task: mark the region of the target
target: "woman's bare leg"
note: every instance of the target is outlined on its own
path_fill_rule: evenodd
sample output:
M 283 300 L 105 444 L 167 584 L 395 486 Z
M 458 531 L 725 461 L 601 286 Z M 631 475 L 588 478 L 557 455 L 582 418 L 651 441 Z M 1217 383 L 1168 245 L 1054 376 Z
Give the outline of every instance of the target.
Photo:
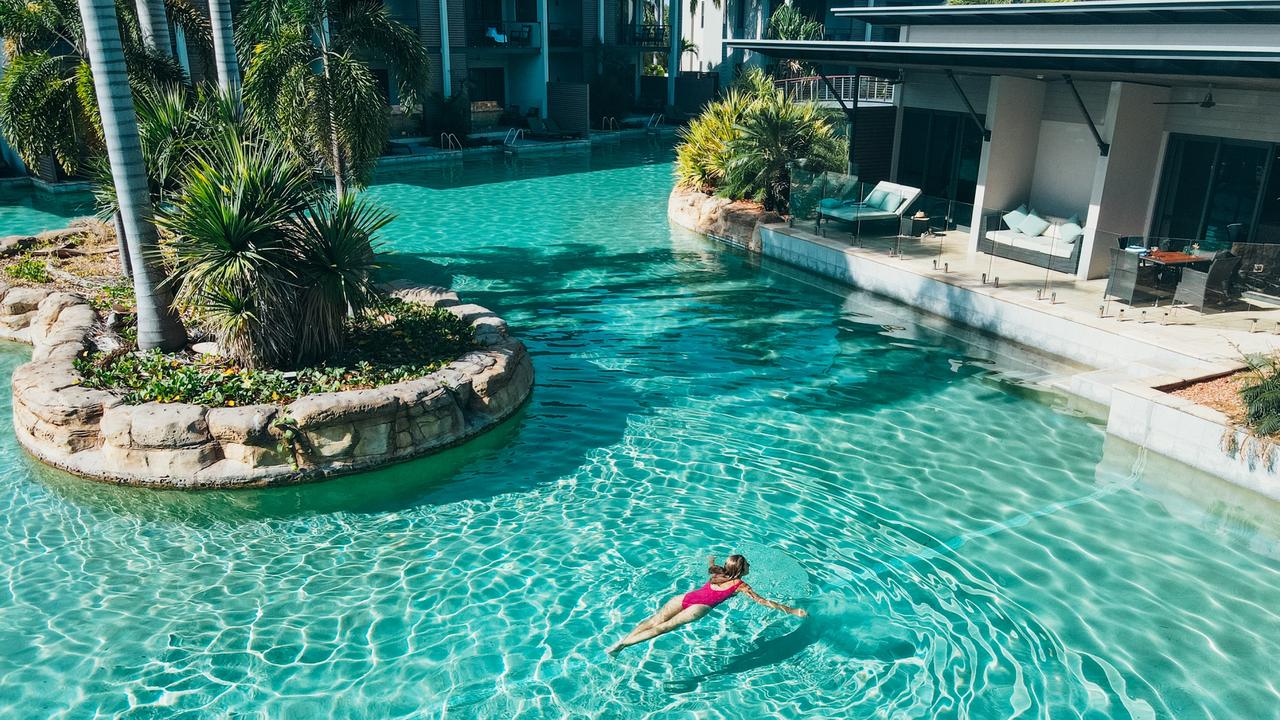
M 635 627 L 623 640 L 608 651 L 613 653 L 625 647 L 624 642 L 633 636 L 673 617 L 683 609 L 682 596 L 675 596 L 667 601 L 658 611 Z
M 629 635 L 609 652 L 615 653 L 625 648 L 651 639 L 694 621 L 706 615 L 712 609 L 704 605 L 693 605 L 678 612 L 672 617 L 642 630 L 638 629 Z

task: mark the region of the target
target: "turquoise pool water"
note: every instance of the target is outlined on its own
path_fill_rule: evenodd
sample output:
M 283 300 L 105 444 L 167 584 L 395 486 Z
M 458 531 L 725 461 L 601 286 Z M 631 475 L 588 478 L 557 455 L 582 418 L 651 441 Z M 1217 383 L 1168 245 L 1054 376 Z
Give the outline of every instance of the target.
M 376 186 L 369 193 L 401 213 L 389 242 L 406 272 L 449 286 L 504 315 L 534 353 L 538 387 L 518 417 L 465 447 L 392 469 L 315 486 L 235 493 L 158 493 L 91 484 L 35 467 L 6 436 L 0 448 L 0 717 L 523 718 L 1275 718 L 1280 647 L 1280 515 L 1272 505 L 1104 438 L 1104 430 L 1028 384 L 1045 365 L 868 296 L 831 287 L 668 227 L 669 149 L 642 144 L 597 150 L 596 155 L 430 169 Z M 608 660 L 602 650 L 669 596 L 701 583 L 704 557 L 737 549 L 753 559 L 752 582 L 762 593 L 810 609 L 807 623 L 736 599 L 697 624 Z M 0 354 L 6 372 L 26 356 L 14 347 Z
M 25 188 L 19 189 L 0 187 L 0 236 L 33 234 L 48 230 L 65 227 L 70 219 L 94 214 L 92 198 L 88 193 L 73 193 L 65 195 L 57 195 L 35 192 Z

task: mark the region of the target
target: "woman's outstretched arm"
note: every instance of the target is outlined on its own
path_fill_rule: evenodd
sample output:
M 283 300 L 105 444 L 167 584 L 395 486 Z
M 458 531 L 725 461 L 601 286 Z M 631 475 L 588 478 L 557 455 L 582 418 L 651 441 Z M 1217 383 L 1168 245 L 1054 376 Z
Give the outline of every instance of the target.
M 740 586 L 739 591 L 743 593 L 756 602 L 767 607 L 785 612 L 796 616 L 803 617 L 807 616 L 807 612 L 803 609 L 793 608 L 788 606 L 765 598 L 756 593 L 752 588 L 744 583 Z

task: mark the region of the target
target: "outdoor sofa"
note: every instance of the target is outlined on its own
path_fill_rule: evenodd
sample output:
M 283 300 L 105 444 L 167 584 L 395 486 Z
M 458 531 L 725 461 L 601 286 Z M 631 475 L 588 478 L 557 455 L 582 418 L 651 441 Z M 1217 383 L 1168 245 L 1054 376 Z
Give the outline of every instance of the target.
M 881 180 L 862 200 L 851 200 L 839 201 L 833 198 L 824 199 L 819 205 L 815 227 L 820 228 L 823 220 L 835 220 L 852 224 L 892 220 L 896 223 L 902 215 L 921 195 L 920 189 Z
M 1078 266 L 1085 232 L 1077 217 L 1064 218 L 1038 214 L 1024 206 L 1006 213 L 988 215 L 983 218 L 984 228 L 978 243 L 977 251 L 1065 273 L 1076 273 Z

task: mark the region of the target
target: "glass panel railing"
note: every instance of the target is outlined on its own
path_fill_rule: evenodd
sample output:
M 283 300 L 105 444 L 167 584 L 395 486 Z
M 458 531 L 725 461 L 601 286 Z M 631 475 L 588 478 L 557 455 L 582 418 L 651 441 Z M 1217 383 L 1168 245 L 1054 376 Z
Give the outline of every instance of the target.
M 811 171 L 799 163 L 793 163 L 790 168 L 790 187 L 789 212 L 792 225 L 816 232 L 822 232 L 822 223 L 834 220 L 838 222 L 846 216 L 851 220 L 856 217 L 855 207 L 864 197 L 862 185 L 856 176 L 832 171 Z
M 1174 308 L 1173 315 L 1188 310 L 1204 315 L 1226 312 L 1264 311 L 1280 310 L 1280 244 L 1235 242 L 1225 238 L 1196 239 L 1110 234 L 1098 239 L 1098 248 L 1106 247 L 1111 256 L 1105 299 L 1133 305 L 1141 303 Z M 1127 275 L 1136 272 L 1145 295 L 1137 300 L 1125 303 L 1130 294 Z M 1169 312 L 1148 314 L 1155 319 L 1166 320 Z M 1123 312 L 1116 311 L 1114 316 L 1123 317 Z

